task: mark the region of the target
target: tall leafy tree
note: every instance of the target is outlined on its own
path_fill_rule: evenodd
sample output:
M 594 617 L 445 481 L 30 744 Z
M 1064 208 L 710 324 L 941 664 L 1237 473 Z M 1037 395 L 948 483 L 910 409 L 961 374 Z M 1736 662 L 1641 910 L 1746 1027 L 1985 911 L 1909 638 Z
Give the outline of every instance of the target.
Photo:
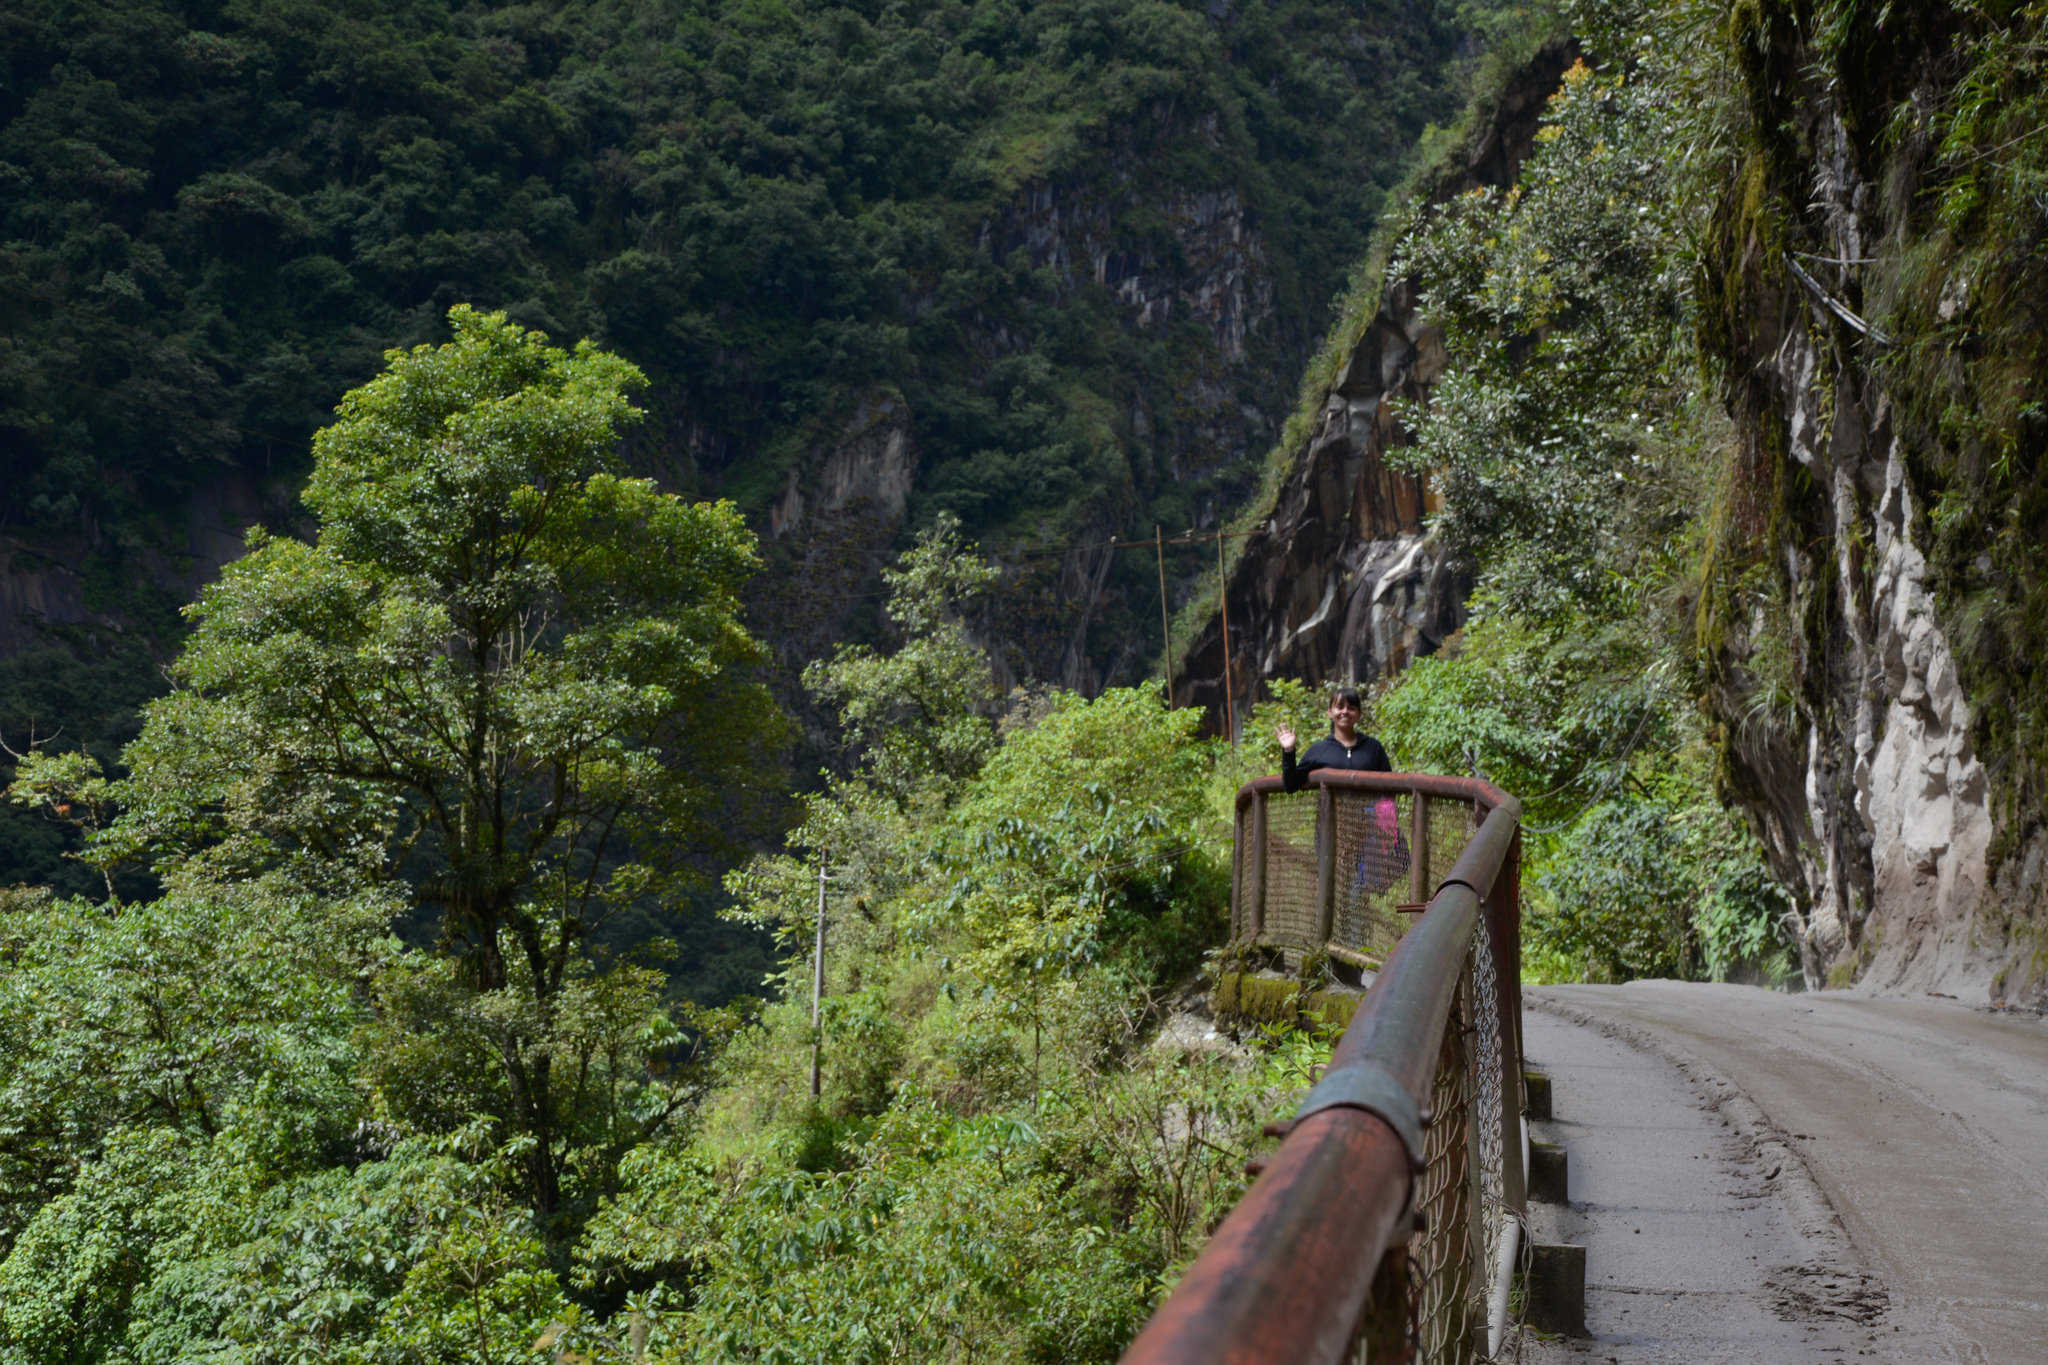
M 921 789 L 948 796 L 980 767 L 993 747 L 995 687 L 987 653 L 969 632 L 965 615 L 999 575 L 962 542 L 958 519 L 944 512 L 883 577 L 891 592 L 886 615 L 902 638 L 898 650 L 885 656 L 864 645 L 840 645 L 829 660 L 816 660 L 805 670 L 805 684 L 837 707 L 849 746 L 859 753 L 864 773 L 883 791 L 905 802 Z
M 587 342 L 568 352 L 496 315 L 454 308 L 450 344 L 390 353 L 387 373 L 349 394 L 318 440 L 306 501 L 320 523 L 313 543 L 255 533 L 248 552 L 189 611 L 195 631 L 129 757 L 125 817 L 101 843 L 102 857 L 142 854 L 192 875 L 231 877 L 281 867 L 309 887 L 399 883 L 450 963 L 448 1000 L 500 1065 L 492 1103 L 531 1141 L 527 1168 L 537 1208 L 557 1207 L 567 1153 L 590 1140 L 621 1151 L 675 1106 L 644 1088 L 620 1098 L 618 1067 L 593 1064 L 619 1036 L 620 1014 L 651 1011 L 653 991 L 596 989 L 586 940 L 622 907 L 681 895 L 730 792 L 746 783 L 745 737 L 775 714 L 745 672 L 757 649 L 741 623 L 738 591 L 755 564 L 753 539 L 730 504 L 691 504 L 615 471 L 618 430 L 639 414 L 626 397 L 640 372 Z M 602 1134 L 570 1131 L 603 1114 Z
M 1697 481 L 1693 447 L 1673 437 L 1674 424 L 1701 420 L 1686 404 L 1695 386 L 1680 339 L 1691 304 L 1685 234 L 1674 189 L 1681 114 L 1674 89 L 1654 81 L 1597 73 L 1580 62 L 1565 74 L 1518 184 L 1507 191 L 1475 190 L 1445 204 L 1402 244 L 1397 270 L 1420 280 L 1426 314 L 1443 329 L 1450 368 L 1416 419 L 1417 441 L 1396 457 L 1413 469 L 1432 471 L 1446 497 L 1438 528 L 1455 547 L 1479 559 L 1506 605 L 1536 615 L 1623 610 L 1669 563 Z

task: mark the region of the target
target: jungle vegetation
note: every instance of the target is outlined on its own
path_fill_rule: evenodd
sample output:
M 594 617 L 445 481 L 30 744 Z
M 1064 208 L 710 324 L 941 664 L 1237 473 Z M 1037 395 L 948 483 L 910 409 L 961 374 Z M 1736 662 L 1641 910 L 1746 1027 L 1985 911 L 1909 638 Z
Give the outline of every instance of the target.
M 831 936 L 823 1019 L 811 1028 L 799 949 L 762 1000 L 719 1008 L 671 996 L 659 954 L 609 945 L 608 921 L 687 894 L 784 724 L 737 609 L 753 543 L 732 504 L 691 502 L 621 472 L 616 449 L 642 375 L 588 342 L 566 352 L 507 318 L 457 307 L 449 343 L 398 352 L 315 439 L 311 540 L 252 532 L 249 553 L 195 603 L 169 695 L 150 703 L 116 779 L 75 748 L 24 756 L 10 798 L 86 829 L 92 869 L 148 868 L 149 895 L 8 890 L 0 928 L 0 1357 L 9 1360 L 535 1360 L 558 1348 L 644 1359 L 1111 1358 L 1234 1191 L 1258 1122 L 1304 1080 L 1318 1040 L 1284 1029 L 1258 1054 L 1192 1055 L 1150 1047 L 1149 1029 L 1221 933 L 1228 838 L 1215 814 L 1244 764 L 1147 689 L 1021 695 L 995 715 L 989 661 L 961 621 L 994 572 L 942 517 L 889 573 L 890 644 L 842 647 L 811 672 L 846 724 L 846 768 L 809 796 L 783 853 L 751 858 L 729 876 L 733 917 L 805 941 L 825 872 Z M 819 1094 L 805 1080 L 811 1044 L 823 1052 Z
M 1425 124 L 1451 116 L 1481 8 L 1278 0 L 1220 7 L 1166 0 L 1126 2 L 509 4 L 446 0 L 341 7 L 288 0 L 131 0 L 84 6 L 32 0 L 0 21 L 0 531 L 16 571 L 80 571 L 88 609 L 121 628 L 45 630 L 35 660 L 0 660 L 0 735 L 21 748 L 31 726 L 111 762 L 177 645 L 188 519 L 206 514 L 292 530 L 313 434 L 389 348 L 445 340 L 448 309 L 465 302 L 566 340 L 587 336 L 642 369 L 649 418 L 627 433 L 629 469 L 693 497 L 732 497 L 758 531 L 772 499 L 865 413 L 903 412 L 917 468 L 910 527 L 949 511 L 993 550 L 1208 521 L 1240 489 L 1282 414 L 1297 371 Z M 787 546 L 764 544 L 770 637 L 876 631 L 874 569 L 900 547 L 884 541 L 842 583 Z M 1244 359 L 1226 367 L 1207 323 L 1168 312 L 1140 326 L 1126 281 L 1156 290 L 1233 270 L 1245 280 Z M 1076 626 L 1055 585 L 1014 557 L 1004 617 L 1039 671 Z M 84 890 L 51 834 L 0 813 L 0 876 Z M 1097 620 L 1084 646 L 1104 655 L 1157 619 L 1149 610 Z M 1254 241 L 1203 245 L 1207 212 L 1241 212 Z M 1099 221 L 1103 262 L 1062 255 Z M 1134 601 L 1150 608 L 1144 565 L 1122 556 Z
M 0 1362 L 705 1360 L 1112 1359 L 1233 1198 L 1260 1122 L 1284 1111 L 1328 1046 L 1311 1026 L 1273 1026 L 1211 1051 L 1157 1045 L 1159 1022 L 1196 995 L 1227 906 L 1228 794 L 1272 754 L 1217 744 L 1149 687 L 999 692 L 975 613 L 1000 573 L 977 538 L 1102 489 L 1166 487 L 1087 464 L 1061 426 L 1173 344 L 1108 325 L 1108 305 L 946 236 L 1052 168 L 1105 167 L 1091 138 L 1164 90 L 1218 109 L 1221 146 L 1334 151 L 1318 86 L 1260 23 L 1311 34 L 1332 9 L 1242 7 L 1218 30 L 1178 7 L 990 4 L 833 10 L 760 4 L 646 20 L 647 10 L 54 7 L 9 17 L 1 176 L 39 191 L 5 198 L 9 531 L 74 526 L 140 548 L 152 506 L 222 469 L 301 462 L 305 515 L 253 532 L 246 555 L 159 635 L 6 660 L 6 739 L 72 687 L 93 719 L 17 763 L 9 793 L 50 873 L 0 892 Z M 1530 962 L 1556 976 L 1780 972 L 1779 894 L 1716 793 L 1716 735 L 1698 710 L 1702 601 L 1766 602 L 1771 582 L 1715 556 L 1731 497 L 1699 225 L 1750 138 L 1738 54 L 1715 6 L 1679 0 L 1564 15 L 1584 47 L 1516 188 L 1431 204 L 1424 185 L 1381 240 L 1444 327 L 1453 376 L 1411 424 L 1482 586 L 1463 639 L 1375 696 L 1371 722 L 1404 768 L 1480 769 L 1530 802 Z M 789 458 L 810 416 L 879 381 L 930 416 L 936 477 L 870 637 L 812 659 L 803 681 L 843 746 L 795 798 L 779 758 L 789 720 L 742 602 L 761 565 L 741 449 Z M 1945 230 L 2019 242 L 2037 160 L 1969 151 L 1972 137 L 2012 139 L 1999 92 L 2030 91 L 2039 53 L 1984 19 L 1961 54 L 1977 96 L 1942 115 L 1964 178 L 1939 202 Z M 1294 179 L 1300 216 L 1274 228 L 1301 282 L 1351 263 L 1367 211 Z M 1972 488 L 2034 489 L 2031 437 L 1981 441 L 1955 463 L 1941 534 L 1962 537 Z M 767 939 L 750 972 L 703 973 L 667 926 L 709 929 Z M 1919 373 L 1939 396 L 2000 378 L 1963 348 Z M 959 319 L 1033 341 L 981 369 Z M 1247 725 L 1316 715 L 1313 692 L 1285 682 Z M 826 991 L 812 1026 L 808 947 L 824 906 Z M 1796 705 L 1792 667 L 1759 707 Z M 716 439 L 677 439 L 685 407 Z M 162 653 L 169 693 L 136 679 Z
M 1442 328 L 1449 365 L 1397 460 L 1433 475 L 1445 498 L 1435 531 L 1480 570 L 1469 622 L 1451 648 L 1396 677 L 1375 708 L 1381 735 L 1421 769 L 1479 770 L 1526 800 L 1528 970 L 1547 978 L 1609 980 L 1660 976 L 1781 982 L 1795 969 L 1783 916 L 1788 904 L 1749 828 L 1723 800 L 1715 735 L 1698 701 L 1704 688 L 1694 620 L 1731 435 L 1700 335 L 1698 220 L 1726 145 L 1715 137 L 1728 100 L 1728 71 L 1696 58 L 1703 6 L 1584 11 L 1578 37 L 1586 52 L 1551 98 L 1532 152 L 1513 187 L 1464 193 L 1419 216 L 1400 238 L 1389 271 L 1417 281 L 1425 314 Z
M 449 306 L 466 301 L 562 337 L 588 336 L 644 368 L 657 418 L 635 435 L 641 471 L 757 509 L 809 440 L 880 389 L 907 397 L 927 464 L 922 495 L 978 534 L 1134 490 L 1182 525 L 1191 503 L 1160 474 L 1175 434 L 1092 431 L 1073 416 L 1197 378 L 1185 328 L 1135 329 L 1090 266 L 1034 259 L 1017 220 L 1026 186 L 1068 201 L 1066 213 L 1116 212 L 1118 247 L 1166 272 L 1183 249 L 1168 215 L 1175 201 L 1224 194 L 1255 214 L 1276 304 L 1248 339 L 1265 357 L 1248 378 L 1286 385 L 1424 123 L 1454 110 L 1457 17 L 1430 6 L 1355 7 L 1313 0 L 1229 7 L 1102 3 L 525 5 L 439 1 L 343 8 L 278 0 L 209 4 L 125 0 L 109 5 L 28 4 L 0 27 L 0 300 L 10 341 L 0 360 L 6 525 L 145 538 L 149 510 L 229 469 L 302 475 L 308 439 L 343 391 L 369 378 L 387 346 L 439 339 Z M 1182 405 L 1153 394 L 1145 405 L 1169 427 Z

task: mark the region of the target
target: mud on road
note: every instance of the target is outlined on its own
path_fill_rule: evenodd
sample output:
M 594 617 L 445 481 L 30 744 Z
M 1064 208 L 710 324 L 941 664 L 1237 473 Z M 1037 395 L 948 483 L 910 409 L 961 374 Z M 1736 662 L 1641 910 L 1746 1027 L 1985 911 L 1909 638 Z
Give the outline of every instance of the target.
M 1940 1000 L 1880 999 L 1844 993 L 1789 995 L 1737 986 L 1642 981 L 1625 986 L 1529 988 L 1525 1052 L 1552 1072 L 1558 1124 L 1573 1170 L 1572 1204 L 1535 1213 L 1537 1237 L 1587 1244 L 1588 1341 L 1529 1345 L 1525 1359 L 1752 1361 L 1867 1360 L 1989 1362 L 2048 1360 L 2048 1024 L 2037 1016 L 1996 1014 Z

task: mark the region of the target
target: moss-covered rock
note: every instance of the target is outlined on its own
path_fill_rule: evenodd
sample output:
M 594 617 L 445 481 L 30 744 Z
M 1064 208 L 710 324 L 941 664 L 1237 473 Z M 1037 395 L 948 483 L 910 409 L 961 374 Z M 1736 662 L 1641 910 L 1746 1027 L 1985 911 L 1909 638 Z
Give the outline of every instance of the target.
M 1317 987 L 1304 979 L 1267 972 L 1226 971 L 1219 974 L 1210 1005 L 1217 1020 L 1228 1027 L 1269 1023 L 1321 1025 L 1340 1029 L 1349 1023 L 1363 997 L 1359 991 L 1342 987 Z

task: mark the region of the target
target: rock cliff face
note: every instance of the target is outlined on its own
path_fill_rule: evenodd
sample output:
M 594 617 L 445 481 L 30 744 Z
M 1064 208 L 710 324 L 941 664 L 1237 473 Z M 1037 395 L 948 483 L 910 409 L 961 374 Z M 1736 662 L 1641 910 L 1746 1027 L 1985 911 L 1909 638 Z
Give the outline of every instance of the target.
M 1230 581 L 1231 683 L 1235 696 L 1246 699 L 1262 677 L 1293 676 L 1316 680 L 1362 682 L 1397 671 L 1414 657 L 1430 653 L 1461 623 L 1468 582 L 1422 529 L 1428 498 L 1422 478 L 1388 468 L 1384 453 L 1405 438 L 1389 399 L 1424 400 L 1441 367 L 1441 344 L 1416 315 L 1411 290 L 1393 288 L 1327 396 L 1299 463 L 1282 488 L 1271 516 L 1249 537 Z M 1223 685 L 1222 621 L 1194 640 L 1178 690 L 1184 699 L 1221 709 Z
M 1246 467 L 1252 451 L 1270 441 L 1286 412 L 1274 356 L 1259 356 L 1251 341 L 1276 323 L 1272 270 L 1249 209 L 1235 190 L 1197 190 L 1149 184 L 1134 156 L 1112 153 L 1105 170 L 1087 179 L 1035 183 L 1020 190 L 1006 211 L 980 224 L 977 247 L 1000 261 L 1020 252 L 1056 279 L 1063 294 L 1094 286 L 1111 291 L 1129 328 L 1145 333 L 1192 322 L 1207 339 L 1172 398 L 1174 438 L 1157 435 L 1167 424 L 1142 395 L 1119 417 L 1132 436 L 1151 444 L 1170 479 L 1201 482 Z M 765 535 L 802 568 L 808 583 L 851 593 L 886 560 L 901 528 L 918 471 L 911 413 L 900 398 L 877 396 L 862 404 L 845 428 L 792 472 L 768 519 Z M 1093 545 L 1048 558 L 1019 558 L 1008 564 L 1002 602 L 985 627 L 1002 687 L 1031 677 L 1089 693 L 1143 676 L 1152 664 L 1152 650 L 1136 639 L 1104 645 L 1089 634 L 1115 588 L 1114 550 L 1107 547 L 1121 508 L 1103 507 Z M 780 643 L 793 660 L 826 652 L 843 621 L 821 621 Z M 767 619 L 778 636 L 805 614 L 776 610 Z M 1011 338 L 991 333 L 981 343 L 994 356 L 1011 348 Z M 1178 135 L 1214 141 L 1215 129 L 1194 126 Z M 1262 404 L 1239 401 L 1245 390 L 1272 395 Z M 772 587 L 767 593 L 781 603 L 789 595 Z
M 862 521 L 895 526 L 903 516 L 914 480 L 915 464 L 907 418 L 899 399 L 881 394 L 862 404 L 835 442 L 812 467 L 811 477 L 801 478 L 793 471 L 768 516 L 766 534 L 777 539 L 822 521 L 852 513 Z
M 1035 265 L 1052 269 L 1070 286 L 1084 280 L 1111 290 L 1140 329 L 1158 327 L 1178 316 L 1194 317 L 1210 332 L 1218 358 L 1227 365 L 1244 363 L 1248 333 L 1270 317 L 1274 301 L 1263 248 L 1249 222 L 1246 207 L 1235 190 L 1173 190 L 1161 204 L 1144 205 L 1139 201 L 1137 167 L 1118 164 L 1109 194 L 1044 183 L 1022 191 L 1009 214 L 982 224 L 978 245 L 999 260 L 1017 248 L 1028 250 Z M 1148 243 L 1118 229 L 1119 221 L 1135 207 L 1152 208 L 1166 223 L 1168 241 Z
M 918 465 L 906 404 L 894 394 L 869 395 L 826 447 L 815 452 L 788 475 L 761 531 L 767 570 L 750 585 L 750 614 L 792 680 L 808 660 L 825 657 L 846 634 L 856 608 L 874 600 L 876 571 L 888 561 L 902 525 Z M 808 718 L 822 743 L 830 727 L 822 716 Z
M 2015 560 L 1999 564 L 2000 525 L 2023 507 L 1972 506 L 1955 471 L 1968 465 L 1947 423 L 1930 422 L 1909 393 L 1923 330 L 1951 322 L 1970 292 L 1961 264 L 1927 290 L 1938 299 L 1922 318 L 1901 303 L 1909 264 L 1928 255 L 1927 188 L 1933 142 L 1924 135 L 1882 140 L 1872 134 L 1902 104 L 1939 105 L 1953 66 L 1911 54 L 1946 50 L 1954 33 L 1887 45 L 1901 54 L 1894 66 L 1843 53 L 1818 53 L 1790 8 L 1762 7 L 1748 14 L 1749 164 L 1722 204 L 1708 273 L 1722 288 L 1709 336 L 1725 365 L 1741 448 L 1735 462 L 1738 511 L 1725 549 L 1749 586 L 1728 593 L 1725 631 L 1707 630 L 1711 709 L 1723 726 L 1728 788 L 1748 812 L 1797 902 L 1791 916 L 1808 985 L 1859 983 L 1883 991 L 1938 991 L 1971 1000 L 2040 998 L 2048 836 L 2027 793 L 2031 769 L 2015 734 L 2026 734 L 2028 658 L 1999 658 L 1997 629 L 1966 635 L 1973 612 L 2020 616 L 2039 526 Z M 1915 6 L 1900 13 L 1907 32 L 1935 11 Z M 1958 519 L 1976 520 L 1978 544 L 1956 534 Z
M 289 514 L 289 491 L 233 471 L 162 513 L 156 546 L 117 553 L 87 534 L 26 540 L 0 535 L 0 659 L 46 642 L 53 629 L 122 633 L 147 626 L 134 618 L 133 601 L 136 592 L 159 595 L 169 608 L 184 604 L 218 576 L 222 566 L 244 553 L 247 527 L 258 522 L 281 526 Z
M 1775 547 L 1785 595 L 1780 606 L 1761 608 L 1728 642 L 1727 667 L 1709 694 L 1728 735 L 1731 785 L 1765 839 L 1775 870 L 1794 892 L 1793 924 L 1809 986 L 1859 977 L 1875 988 L 1984 992 L 1997 968 L 2000 945 L 1979 923 L 1993 825 L 1988 778 L 1972 739 L 1972 712 L 1915 537 L 1916 514 L 1924 519 L 1904 458 L 1890 397 L 1855 357 L 1818 344 L 1810 331 L 1819 308 L 1812 299 L 1787 294 L 1759 339 L 1775 336 L 1770 359 L 1754 374 L 1770 388 L 1773 406 L 1753 416 L 1758 424 L 1780 423 L 1785 454 L 1800 470 L 1789 521 L 1811 531 Z M 1795 698 L 1789 715 L 1771 713 L 1761 694 L 1770 684 L 1750 667 L 1774 631 L 1790 636 Z M 1750 425 L 1742 439 L 1760 443 L 1780 435 L 1767 425 Z M 1836 247 L 1845 257 L 1859 254 L 1850 240 Z
M 1246 538 L 1225 583 L 1231 647 L 1226 661 L 1221 612 L 1188 643 L 1174 691 L 1181 703 L 1206 706 L 1221 723 L 1226 693 L 1248 702 L 1265 678 L 1284 676 L 1319 682 L 1369 683 L 1436 649 L 1462 622 L 1471 577 L 1424 530 L 1432 498 L 1422 478 L 1389 468 L 1385 454 L 1408 439 L 1391 402 L 1425 402 L 1444 365 L 1440 337 L 1419 318 L 1412 284 L 1393 281 L 1321 400 L 1308 438 L 1293 456 L 1270 513 Z M 1435 203 L 1477 186 L 1510 184 L 1532 145 L 1542 107 L 1575 53 L 1560 45 L 1542 52 L 1502 94 L 1489 120 L 1474 133 L 1460 167 L 1440 180 L 1426 198 Z

